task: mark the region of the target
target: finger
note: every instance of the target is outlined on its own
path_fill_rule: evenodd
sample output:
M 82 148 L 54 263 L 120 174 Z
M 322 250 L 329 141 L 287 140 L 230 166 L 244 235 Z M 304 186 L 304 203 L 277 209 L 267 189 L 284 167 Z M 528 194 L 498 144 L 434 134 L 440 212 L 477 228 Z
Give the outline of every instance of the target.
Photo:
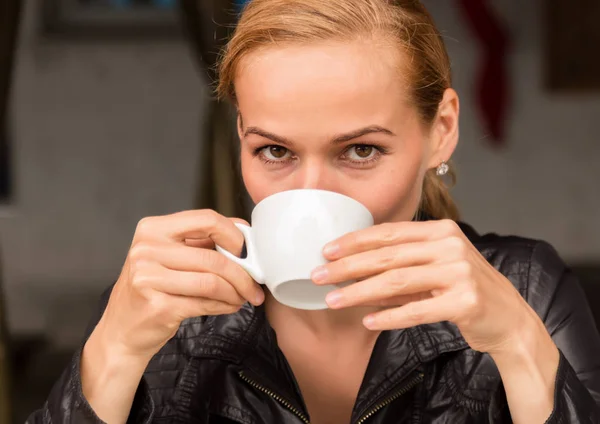
M 347 256 L 322 266 L 314 270 L 311 277 L 316 284 L 332 284 L 361 279 L 382 273 L 388 270 L 426 264 L 434 262 L 438 255 L 437 248 L 433 242 L 415 242 L 382 248 Z
M 413 302 L 424 300 L 433 297 L 432 292 L 421 292 L 419 293 L 406 295 L 402 295 L 384 299 L 375 302 L 365 303 L 364 306 L 373 307 L 395 307 L 404 305 Z
M 176 295 L 203 298 L 220 301 L 232 305 L 239 306 L 243 305 L 246 301 L 229 282 L 216 274 L 206 273 L 175 271 L 155 265 L 157 269 L 149 270 L 145 273 L 146 277 L 142 279 L 142 284 L 160 292 Z
M 401 244 L 359 253 L 333 261 L 314 270 L 311 277 L 316 284 L 330 284 L 361 279 L 385 272 L 394 269 L 411 267 L 421 265 L 451 263 L 465 258 L 472 247 L 468 241 L 459 237 L 451 237 L 438 240 Z
M 229 219 L 233 222 L 235 223 L 242 224 L 247 226 L 251 226 L 250 225 L 246 220 L 240 218 L 236 218 L 235 217 L 231 218 L 227 218 Z
M 157 262 L 163 266 L 174 271 L 205 273 L 213 273 L 219 276 L 231 284 L 240 296 L 255 305 L 261 304 L 264 299 L 264 293 L 261 287 L 241 267 L 214 250 L 200 249 L 177 244 L 160 244 L 140 243 L 132 248 L 130 255 L 134 264 L 139 261 L 143 263 L 150 261 Z
M 362 252 L 373 250 L 378 248 L 400 244 L 439 240 L 448 237 L 455 235 L 462 235 L 462 232 L 456 223 L 450 220 L 434 220 L 422 222 L 403 222 L 385 223 L 347 234 L 332 242 L 325 246 L 323 253 L 327 259 L 332 260 Z
M 431 324 L 443 321 L 449 321 L 454 322 L 460 311 L 460 303 L 450 296 L 446 295 L 444 296 L 434 297 L 416 302 L 412 302 L 397 308 L 388 309 L 368 316 L 364 318 L 363 323 L 368 329 L 375 330 L 403 329 L 425 324 Z
M 446 278 L 450 267 L 445 265 L 429 265 L 395 269 L 387 271 L 330 293 L 327 297 L 328 305 L 333 309 L 362 305 L 381 305 L 390 304 L 391 299 L 405 300 L 407 295 L 414 295 L 420 293 L 426 293 L 429 298 L 431 290 L 447 287 Z M 418 299 L 422 296 L 410 296 L 409 299 Z
M 186 238 L 185 243 L 187 246 L 200 248 L 213 249 L 216 247 L 214 241 L 209 238 L 194 239 L 192 238 Z M 233 223 L 239 223 L 250 226 L 248 222 L 242 219 L 238 218 L 229 218 Z
M 163 240 L 167 239 L 183 242 L 187 239 L 201 239 L 208 238 L 225 249 L 236 255 L 240 254 L 244 239 L 243 235 L 231 219 L 225 217 L 212 210 L 190 210 L 169 215 L 145 218 L 141 220 L 136 231 L 136 236 L 134 240 Z

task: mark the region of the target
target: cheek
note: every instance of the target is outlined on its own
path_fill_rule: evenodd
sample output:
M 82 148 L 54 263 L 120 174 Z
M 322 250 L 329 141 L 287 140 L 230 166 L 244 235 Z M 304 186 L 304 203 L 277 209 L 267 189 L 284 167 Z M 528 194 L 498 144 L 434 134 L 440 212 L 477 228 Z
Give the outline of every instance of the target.
M 411 220 L 417 211 L 420 201 L 422 186 L 422 174 L 419 166 L 398 170 L 392 170 L 373 180 L 362 181 L 347 190 L 345 194 L 363 203 L 372 212 L 376 224 L 385 222 L 404 221 Z
M 240 156 L 242 178 L 247 191 L 252 201 L 256 204 L 265 198 L 280 191 L 285 190 L 285 188 L 278 187 L 277 181 L 272 179 L 268 172 L 264 172 L 264 167 L 260 161 L 253 156 L 250 152 L 242 151 Z

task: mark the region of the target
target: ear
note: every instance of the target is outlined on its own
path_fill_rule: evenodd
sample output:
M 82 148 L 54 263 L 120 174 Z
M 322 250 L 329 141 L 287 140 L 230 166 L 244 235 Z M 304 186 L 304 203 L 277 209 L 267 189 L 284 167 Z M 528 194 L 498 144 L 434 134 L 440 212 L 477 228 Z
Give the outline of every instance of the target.
M 241 114 L 238 109 L 237 114 L 237 130 L 239 139 L 242 140 L 244 132 L 243 131 L 243 120 Z
M 438 167 L 441 163 L 450 159 L 456 148 L 459 137 L 459 116 L 460 108 L 458 95 L 455 90 L 448 88 L 445 92 L 439 107 L 438 112 L 431 128 L 430 137 L 430 155 L 428 169 L 432 169 Z

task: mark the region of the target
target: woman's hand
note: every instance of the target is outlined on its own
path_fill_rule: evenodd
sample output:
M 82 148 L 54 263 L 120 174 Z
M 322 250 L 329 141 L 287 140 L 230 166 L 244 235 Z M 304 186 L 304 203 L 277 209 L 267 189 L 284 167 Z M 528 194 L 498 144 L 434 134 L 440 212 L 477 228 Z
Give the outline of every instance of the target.
M 232 221 L 210 210 L 182 212 L 167 216 L 145 218 L 139 223 L 122 272 L 114 288 L 99 326 L 110 335 L 111 342 L 130 355 L 153 355 L 173 336 L 184 319 L 197 316 L 229 314 L 238 311 L 246 301 L 258 305 L 264 301 L 264 292 L 242 268 L 214 250 L 215 242 L 232 252 L 240 252 L 244 239 L 242 234 Z
M 461 333 L 472 349 L 490 354 L 497 366 L 504 385 L 512 419 L 516 423 L 544 423 L 553 411 L 556 373 L 559 361 L 559 352 L 541 320 L 514 287 L 510 281 L 488 263 L 452 220 L 423 222 L 403 222 L 378 225 L 343 237 L 325 247 L 324 254 L 331 262 L 313 272 L 313 280 L 320 285 L 355 280 L 359 282 L 330 293 L 327 300 L 331 308 L 341 308 L 361 305 L 379 305 L 383 310 L 364 318 L 365 327 L 373 330 L 396 329 L 444 321 L 449 321 L 457 325 Z
M 465 339 L 474 350 L 492 353 L 510 348 L 526 322 L 539 319 L 511 283 L 485 260 L 452 220 L 387 223 L 346 235 L 326 246 L 323 254 L 332 262 L 312 272 L 316 284 L 330 284 L 353 280 L 359 281 L 329 294 L 327 302 L 334 309 L 363 305 L 381 306 L 383 310 L 366 317 L 364 323 L 367 328 L 377 330 L 405 328 L 422 324 L 449 321 L 457 325 Z
M 264 291 L 243 269 L 213 249 L 215 242 L 231 252 L 240 252 L 244 237 L 231 220 L 209 210 L 183 212 L 171 215 L 143 219 L 138 226 L 121 274 L 113 289 L 107 306 L 102 317 L 84 347 L 81 359 L 81 382 L 84 395 L 95 412 L 103 421 L 111 423 L 126 423 L 133 400 L 145 369 L 152 356 L 175 334 L 183 320 L 189 317 L 235 313 L 247 300 L 257 306 L 264 301 Z

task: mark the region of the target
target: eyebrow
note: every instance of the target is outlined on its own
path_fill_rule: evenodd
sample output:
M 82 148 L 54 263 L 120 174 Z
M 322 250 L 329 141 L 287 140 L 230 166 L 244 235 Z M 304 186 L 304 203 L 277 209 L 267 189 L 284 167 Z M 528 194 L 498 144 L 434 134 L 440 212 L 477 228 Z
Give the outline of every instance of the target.
M 395 134 L 391 131 L 383 127 L 376 125 L 373 125 L 355 130 L 348 133 L 337 135 L 331 141 L 332 144 L 340 144 L 360 137 L 368 134 L 379 133 L 394 136 Z M 244 138 L 250 134 L 254 134 L 266 138 L 283 145 L 292 146 L 295 144 L 289 139 L 269 132 L 257 127 L 248 127 L 244 133 Z

